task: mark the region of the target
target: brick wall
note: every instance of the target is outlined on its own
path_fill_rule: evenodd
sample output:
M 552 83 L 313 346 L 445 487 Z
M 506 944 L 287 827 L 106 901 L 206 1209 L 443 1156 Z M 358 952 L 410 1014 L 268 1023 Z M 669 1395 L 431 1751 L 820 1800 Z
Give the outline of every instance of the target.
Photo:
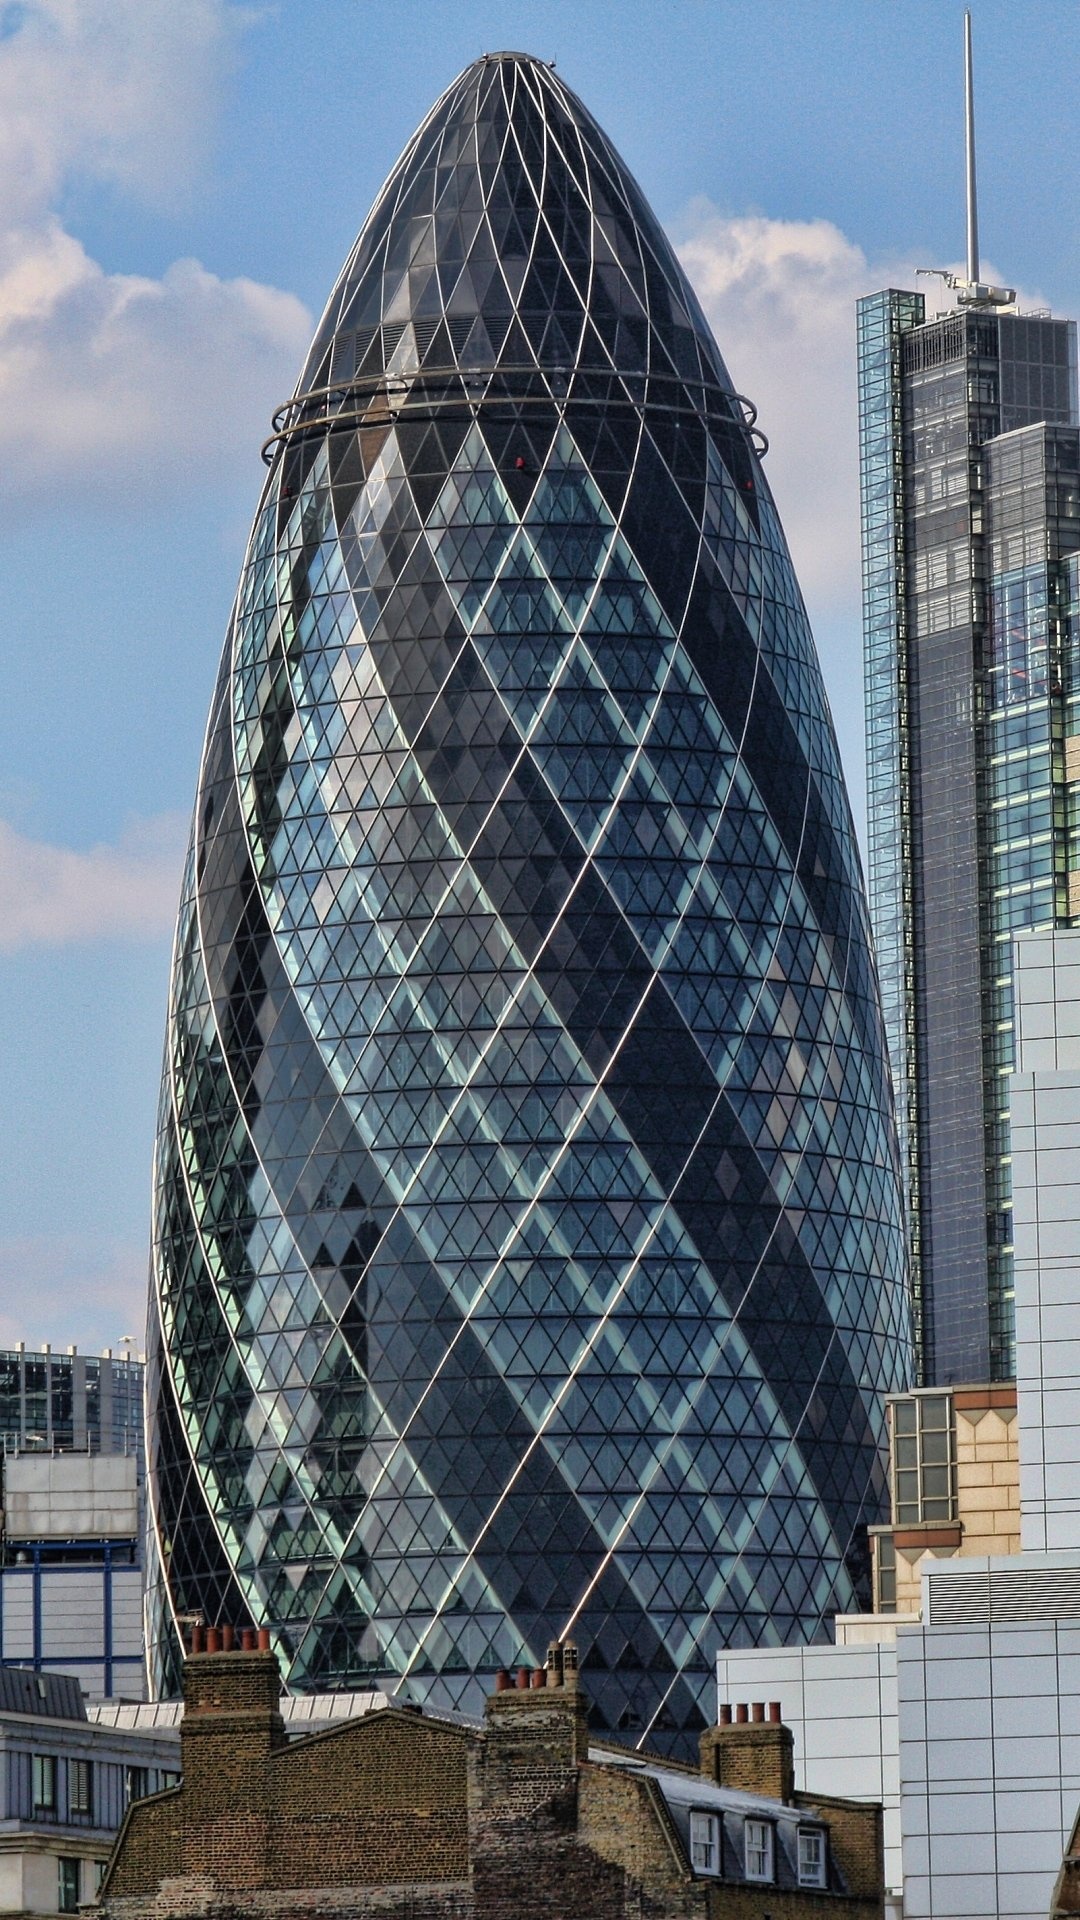
M 722 1725 L 707 1729 L 700 1737 L 701 1772 L 704 1776 L 719 1785 L 789 1803 L 794 1795 L 794 1742 L 791 1730 L 779 1722 L 764 1722 Z
M 467 1774 L 471 1732 L 397 1708 L 352 1721 L 287 1747 L 278 1707 L 279 1673 L 272 1654 L 207 1655 L 186 1664 L 181 1789 L 134 1805 L 127 1818 L 104 1891 L 110 1900 L 137 1895 L 176 1875 L 209 1879 L 222 1892 L 415 1882 L 465 1881 L 468 1877 Z
M 711 1881 L 693 1874 L 678 1827 L 656 1779 L 598 1754 L 589 1760 L 586 1704 L 571 1668 L 537 1675 L 528 1688 L 498 1691 L 489 1701 L 484 1730 L 392 1707 L 286 1745 L 278 1705 L 277 1669 L 271 1654 L 207 1654 L 186 1663 L 182 1787 L 131 1807 L 103 1891 L 104 1920 L 303 1920 L 317 1911 L 319 1920 L 761 1920 L 810 1920 L 841 1909 L 845 1920 L 880 1920 L 880 1815 L 872 1808 L 793 1796 L 825 1813 L 851 1892 L 844 1896 Z M 721 1727 L 703 1739 L 703 1769 L 709 1779 L 765 1794 L 789 1782 L 791 1748 L 788 1730 L 772 1723 Z
M 881 1806 L 814 1794 L 797 1793 L 792 1796 L 794 1805 L 819 1811 L 828 1823 L 831 1849 L 841 1865 L 851 1894 L 878 1901 L 884 1882 L 883 1812 Z
M 581 1770 L 579 1835 L 583 1844 L 603 1859 L 622 1868 L 628 1896 L 641 1897 L 643 1913 L 677 1916 L 708 1916 L 708 1887 L 689 1872 L 681 1842 L 662 1795 L 653 1779 L 631 1775 L 616 1767 L 591 1764 Z M 628 1900 L 627 1911 L 634 1911 Z

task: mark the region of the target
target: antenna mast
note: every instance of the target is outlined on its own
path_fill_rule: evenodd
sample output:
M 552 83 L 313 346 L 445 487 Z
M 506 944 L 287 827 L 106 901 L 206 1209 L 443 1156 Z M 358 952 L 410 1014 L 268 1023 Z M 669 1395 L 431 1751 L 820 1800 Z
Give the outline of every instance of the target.
M 962 307 L 1002 307 L 1012 305 L 1016 298 L 1015 289 L 982 284 L 979 277 L 979 255 L 976 177 L 971 14 L 967 9 L 964 16 L 965 73 L 965 122 L 967 237 L 966 279 L 962 280 L 949 269 L 918 268 L 917 273 L 941 277 L 948 288 L 956 293 L 958 305 Z
M 964 16 L 965 65 L 965 124 L 966 158 L 967 244 L 967 278 L 970 285 L 977 285 L 979 281 L 979 253 L 977 209 L 971 15 L 969 9 Z

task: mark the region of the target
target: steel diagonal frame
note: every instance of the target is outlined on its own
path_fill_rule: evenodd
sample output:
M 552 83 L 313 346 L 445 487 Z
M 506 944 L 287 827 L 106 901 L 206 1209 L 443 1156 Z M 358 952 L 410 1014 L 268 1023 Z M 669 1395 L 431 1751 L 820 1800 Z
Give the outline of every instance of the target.
M 232 1218 L 194 1191 L 198 1154 L 177 1171 L 225 1344 L 237 1363 L 315 1531 L 290 1549 L 305 1608 L 280 1624 L 293 1685 L 327 1669 L 345 1577 L 385 1664 L 420 1698 L 476 1699 L 446 1655 L 464 1645 L 461 1608 L 524 1643 L 522 1494 L 546 1487 L 591 1531 L 534 1632 L 574 1628 L 608 1650 L 596 1707 L 654 1738 L 689 1739 L 699 1682 L 684 1669 L 722 1617 L 775 1636 L 756 1583 L 770 1539 L 805 1632 L 850 1591 L 841 1556 L 874 1487 L 822 1454 L 819 1405 L 832 1392 L 872 1461 L 868 1392 L 906 1380 L 898 1196 L 876 1042 L 858 872 L 813 645 L 757 457 L 753 409 L 737 399 L 679 268 L 603 135 L 548 68 L 500 55 L 469 69 L 434 108 L 390 175 L 328 302 L 307 365 L 265 451 L 271 465 L 232 628 L 227 766 L 235 811 L 215 885 L 246 863 L 269 949 L 249 978 L 220 946 L 204 994 L 239 1129 L 231 1137 L 251 1260 L 272 1260 L 248 1336 L 215 1243 Z M 362 1278 L 343 1287 L 315 1258 L 300 1185 L 343 1155 L 369 1196 Z M 268 1533 L 249 1567 L 202 1433 L 161 1295 L 162 1357 L 224 1563 L 256 1604 L 277 1578 Z M 461 1464 L 447 1477 L 439 1422 L 475 1367 L 484 1406 L 514 1409 L 497 1478 L 465 1512 Z M 343 1365 L 365 1395 L 367 1452 L 354 1506 L 321 1507 L 318 1422 L 335 1418 Z M 674 1158 L 627 1095 L 673 1021 L 694 1090 Z M 413 1352 L 406 1333 L 356 1334 L 357 1287 L 392 1305 L 401 1260 L 430 1275 L 447 1303 Z M 726 705 L 701 644 L 702 594 L 728 592 L 747 681 Z M 595 1464 L 608 1444 L 594 1397 L 606 1378 L 636 1432 L 634 1484 L 609 1497 Z M 541 1124 L 514 1064 L 530 1033 L 562 1092 L 557 1118 Z M 768 1303 L 780 1273 L 814 1335 L 790 1376 Z M 604 957 L 605 1033 L 593 1035 L 559 968 Z M 530 485 L 512 490 L 500 463 L 510 417 L 541 422 Z M 303 1413 L 278 1399 L 302 1349 L 300 1276 L 320 1328 Z M 614 1673 L 632 1615 L 670 1652 L 638 1682 Z M 741 1215 L 694 1196 L 722 1141 L 731 1139 Z M 471 978 L 457 921 L 489 929 L 484 973 L 456 1012 L 440 983 Z M 641 534 L 643 485 L 664 489 L 679 566 Z M 248 988 L 261 1091 L 247 1115 L 242 1086 L 255 1073 L 224 997 Z M 747 1437 L 735 1478 L 725 1472 L 716 1411 L 736 1390 Z M 408 579 L 447 597 L 437 648 L 406 611 Z M 793 762 L 788 794 L 756 778 L 780 716 Z M 463 724 L 485 728 L 461 785 L 438 755 Z M 461 581 L 466 484 L 486 490 L 472 540 L 483 573 Z M 659 1574 L 649 1541 L 677 1561 L 688 1525 L 711 1573 Z M 275 1056 L 301 1075 L 308 1117 L 284 1125 Z M 499 863 L 541 833 L 558 884 Z M 442 466 L 417 468 L 425 420 L 451 422 Z M 371 435 L 359 482 L 338 488 L 345 438 Z M 238 905 L 221 896 L 215 940 L 239 939 Z M 769 874 L 766 913 L 730 863 Z M 394 1537 L 385 1494 L 426 1533 Z M 512 595 L 533 582 L 541 595 L 527 630 Z M 413 290 L 427 287 L 435 320 L 412 329 Z M 740 979 L 705 990 L 704 952 Z M 627 623 L 621 581 L 657 610 Z M 402 806 L 423 807 L 423 828 L 394 839 Z M 609 1167 L 625 1200 L 609 1200 L 589 1165 Z M 655 1330 L 659 1300 L 672 1301 L 671 1344 Z M 200 961 L 206 937 L 199 876 L 193 882 Z M 395 633 L 416 662 L 403 694 Z M 178 1131 L 190 1092 L 168 1082 Z M 439 474 L 425 508 L 413 474 Z M 727 1231 L 741 1251 L 725 1268 L 718 1250 Z M 457 238 L 441 267 L 435 225 Z M 398 1583 L 414 1552 L 429 1571 Z M 684 1520 L 659 1535 L 665 1503 Z

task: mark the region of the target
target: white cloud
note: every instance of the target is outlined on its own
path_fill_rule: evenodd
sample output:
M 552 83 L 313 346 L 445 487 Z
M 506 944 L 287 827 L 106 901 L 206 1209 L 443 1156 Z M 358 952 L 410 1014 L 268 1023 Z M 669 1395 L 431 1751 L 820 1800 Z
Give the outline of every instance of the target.
M 771 447 L 765 465 L 811 612 L 818 619 L 858 617 L 860 592 L 855 302 L 859 296 L 889 286 L 922 289 L 930 312 L 952 301 L 938 278 L 916 278 L 917 261 L 893 259 L 873 261 L 829 220 L 787 221 L 757 215 L 725 216 L 705 199 L 688 207 L 675 236 L 678 253 L 708 316 L 736 387 L 753 400 Z M 983 263 L 986 277 L 995 276 L 991 263 Z M 1042 304 L 1025 296 L 1023 305 Z
M 832 223 L 772 220 L 762 216 L 724 217 L 707 202 L 698 202 L 685 217 L 678 250 L 716 334 L 735 385 L 755 402 L 770 447 L 765 466 L 787 533 L 799 578 L 811 607 L 819 613 L 848 615 L 857 609 L 859 590 L 859 524 L 855 358 L 855 299 L 861 294 L 886 284 L 912 285 L 913 267 L 872 270 L 863 252 Z
M 89 941 L 157 939 L 170 933 L 175 921 L 188 822 L 181 813 L 168 813 L 130 824 L 116 845 L 100 844 L 83 852 L 30 839 L 0 819 L 0 953 L 11 953 L 37 946 L 58 946 Z
M 143 495 L 243 458 L 249 465 L 268 424 L 271 405 L 289 391 L 310 330 L 309 315 L 296 297 L 245 279 L 221 280 L 191 260 L 175 263 L 160 280 L 106 273 L 53 219 L 0 236 L 0 450 L 8 489 L 24 496 L 72 485 L 93 500 L 103 487 Z
M 72 1343 L 91 1353 L 110 1347 L 119 1352 L 122 1336 L 132 1334 L 135 1352 L 141 1352 L 145 1341 L 147 1244 L 110 1237 L 95 1238 L 81 1233 L 10 1236 L 0 1241 L 0 1348 L 23 1340 L 31 1349 L 47 1341 L 60 1350 Z
M 158 202 L 182 198 L 217 111 L 222 78 L 243 16 L 222 0 L 70 0 L 21 0 L 0 6 L 0 176 L 4 181 L 8 218 L 33 215 L 52 202 L 66 179 L 86 174 Z
M 915 276 L 919 260 L 872 260 L 835 225 L 824 219 L 791 222 L 758 215 L 726 216 L 705 199 L 689 206 L 674 236 L 679 255 L 712 325 L 734 385 L 754 402 L 770 447 L 765 463 L 812 623 L 831 703 L 855 819 L 861 827 L 864 814 L 864 773 L 855 303 L 859 296 L 888 286 L 921 289 L 931 313 L 952 303 L 941 279 Z M 1024 294 L 1023 307 L 1041 306 L 1041 298 Z M 985 278 L 1000 278 L 991 263 L 983 262 Z
M 106 272 L 64 226 L 55 208 L 65 183 L 89 177 L 153 201 L 182 198 L 196 177 L 241 15 L 223 0 L 34 0 L 9 8 L 0 3 L 0 447 L 7 504 L 65 491 L 86 500 L 116 490 L 137 501 L 227 462 L 250 461 L 273 404 L 288 393 L 311 329 L 310 315 L 294 295 L 241 278 L 223 280 L 189 259 L 176 262 L 160 279 Z

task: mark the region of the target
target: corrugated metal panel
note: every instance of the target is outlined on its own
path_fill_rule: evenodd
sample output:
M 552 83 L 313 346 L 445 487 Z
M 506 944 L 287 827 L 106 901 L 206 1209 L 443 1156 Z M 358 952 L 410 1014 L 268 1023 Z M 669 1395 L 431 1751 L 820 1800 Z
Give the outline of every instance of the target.
M 929 1579 L 928 1625 L 955 1625 L 1032 1620 L 1080 1619 L 1080 1576 L 1075 1569 L 1032 1568 L 1027 1570 L 961 1573 Z
M 103 1654 L 104 1575 L 101 1568 L 51 1570 L 42 1580 L 41 1652 L 44 1659 L 57 1660 L 65 1657 L 74 1661 L 99 1660 Z
M 3 1614 L 2 1651 L 5 1660 L 33 1658 L 33 1569 L 16 1567 L 5 1569 L 2 1576 Z

